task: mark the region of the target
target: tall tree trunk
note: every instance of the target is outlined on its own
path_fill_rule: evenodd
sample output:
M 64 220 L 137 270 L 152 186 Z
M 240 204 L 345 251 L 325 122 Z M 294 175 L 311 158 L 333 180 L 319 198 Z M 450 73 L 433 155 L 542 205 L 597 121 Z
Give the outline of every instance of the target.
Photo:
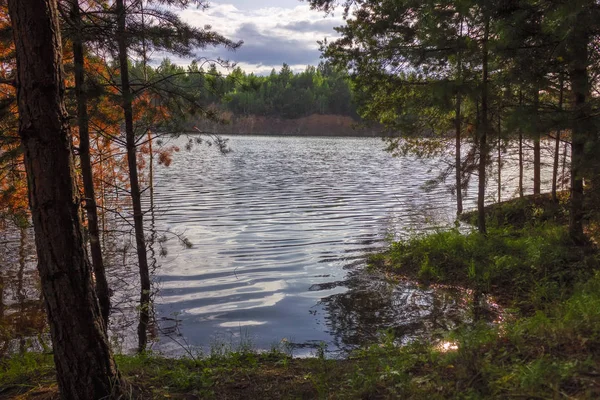
M 82 33 L 83 28 L 78 0 L 72 0 L 71 7 L 71 21 L 74 33 L 72 40 L 74 57 L 75 81 L 75 88 L 77 103 L 77 117 L 80 141 L 79 150 L 85 197 L 85 208 L 87 216 L 91 255 L 94 272 L 96 290 L 105 327 L 108 328 L 110 308 L 110 294 L 103 259 L 99 231 L 97 210 L 90 150 L 89 121 L 87 107 L 87 94 L 85 85 L 84 52 Z
M 498 117 L 498 127 L 497 125 L 498 130 L 497 153 L 497 161 L 498 165 L 497 178 L 498 183 L 497 190 L 497 200 L 499 204 L 502 199 L 502 157 L 501 138 L 501 134 L 502 120 L 500 114 Z
M 487 9 L 487 5 L 484 5 L 485 21 L 482 55 L 482 79 L 481 120 L 479 132 L 479 149 L 480 155 L 478 173 L 479 177 L 478 190 L 478 229 L 480 233 L 486 234 L 485 207 L 486 176 L 487 160 L 488 153 L 487 146 L 487 135 L 489 127 L 488 114 L 488 83 L 489 67 L 488 63 L 489 57 L 489 53 L 488 49 L 489 45 L 490 17 Z
M 462 214 L 463 210 L 462 182 L 462 172 L 461 165 L 462 161 L 461 152 L 461 136 L 462 124 L 461 105 L 462 101 L 461 94 L 459 93 L 456 100 L 456 112 L 455 127 L 456 131 L 455 136 L 456 145 L 455 154 L 455 161 L 456 185 L 457 207 L 457 215 Z
M 462 179 L 462 171 L 461 142 L 462 120 L 462 95 L 461 90 L 463 89 L 459 87 L 456 98 L 455 121 L 455 139 L 456 143 L 455 156 L 456 191 L 457 201 L 457 215 L 462 214 L 463 210 Z M 462 52 L 460 47 L 457 52 L 458 64 L 458 69 L 457 73 L 459 82 L 462 86 Z M 460 28 L 459 35 L 462 35 L 463 27 L 463 21 L 461 16 Z
M 536 88 L 533 93 L 534 97 L 534 116 L 535 120 L 534 127 L 534 181 L 533 187 L 534 195 L 538 195 L 541 194 L 541 159 L 540 132 L 539 109 L 540 102 L 539 97 L 539 90 Z
M 141 286 L 140 301 L 140 314 L 138 328 L 138 349 L 141 353 L 147 347 L 147 332 L 150 315 L 151 286 L 145 240 L 140 186 L 138 177 L 136 141 L 133 120 L 133 108 L 132 104 L 133 98 L 129 80 L 126 22 L 126 11 L 124 0 L 116 0 L 117 24 L 117 37 L 121 78 L 124 116 L 125 120 L 126 143 L 130 181 L 130 186 L 134 219 L 134 224 Z
M 562 175 L 561 184 L 561 188 L 564 190 L 566 183 L 566 169 L 567 159 L 569 148 L 569 143 L 565 142 L 563 150 L 562 169 L 561 173 L 562 171 L 561 177 Z
M 65 89 L 62 67 L 62 52 L 56 0 L 9 0 L 9 10 L 12 23 L 17 63 L 17 95 L 19 114 L 19 130 L 28 180 L 29 200 L 34 228 L 41 286 L 48 314 L 59 388 L 63 399 L 96 399 L 117 397 L 122 391 L 121 380 L 111 354 L 93 283 L 82 232 L 70 140 L 70 130 L 64 102 Z
M 554 155 L 552 183 L 552 199 L 554 203 L 558 202 L 557 193 L 558 172 L 560 160 L 560 154 L 561 132 L 560 128 L 556 133 Z M 559 110 L 561 113 L 563 109 L 564 95 L 564 75 L 561 71 L 560 77 L 559 106 Z
M 523 143 L 523 135 L 521 130 L 519 128 L 519 148 L 518 152 L 519 160 L 519 183 L 518 185 L 519 195 L 522 199 L 524 196 L 524 166 Z M 519 105 L 522 106 L 523 96 L 521 91 L 519 91 Z
M 26 261 L 26 228 L 21 227 L 20 232 L 19 255 L 18 259 L 19 267 L 16 276 L 16 298 L 18 306 L 16 329 L 17 332 L 24 332 L 24 329 L 29 327 L 25 326 L 24 320 L 26 313 L 26 305 L 27 295 L 24 289 L 24 276 Z M 20 354 L 24 354 L 26 351 L 26 339 L 23 334 L 19 336 L 19 350 Z
M 583 180 L 586 161 L 585 146 L 591 133 L 589 124 L 590 116 L 588 100 L 590 93 L 590 85 L 587 67 L 588 63 L 588 55 L 589 35 L 585 30 L 585 24 L 582 20 L 586 11 L 581 11 L 574 26 L 574 31 L 571 35 L 569 42 L 572 61 L 570 67 L 571 88 L 574 96 L 574 114 L 572 128 L 572 150 L 571 173 L 571 204 L 569 229 L 571 238 L 575 243 L 585 243 L 585 238 L 583 230 L 584 204 L 584 191 Z

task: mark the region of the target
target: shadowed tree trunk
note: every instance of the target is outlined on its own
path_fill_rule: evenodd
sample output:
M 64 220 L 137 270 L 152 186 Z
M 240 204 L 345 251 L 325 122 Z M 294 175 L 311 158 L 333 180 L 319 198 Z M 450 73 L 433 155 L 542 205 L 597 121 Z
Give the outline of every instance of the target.
M 585 146 L 591 133 L 589 124 L 590 116 L 589 105 L 590 85 L 587 67 L 588 59 L 588 53 L 589 35 L 585 30 L 583 11 L 580 11 L 569 41 L 572 61 L 569 73 L 574 100 L 573 108 L 575 114 L 573 118 L 572 133 L 571 187 L 571 202 L 569 231 L 572 240 L 577 243 L 583 243 L 585 239 L 583 228 L 584 206 L 584 191 L 583 180 L 586 161 L 585 152 Z
M 122 106 L 124 111 L 125 123 L 126 142 L 131 194 L 134 217 L 134 225 L 141 286 L 140 301 L 140 315 L 138 329 L 138 352 L 144 351 L 147 344 L 147 332 L 150 315 L 150 306 L 151 286 L 147 256 L 143 220 L 143 214 L 141 202 L 141 194 L 138 176 L 136 141 L 133 120 L 133 108 L 132 104 L 133 98 L 129 80 L 126 22 L 126 11 L 124 0 L 116 0 L 117 24 L 117 37 L 123 101 Z
M 519 155 L 519 182 L 518 186 L 519 194 L 520 198 L 524 197 L 524 168 L 523 145 L 523 135 L 521 130 L 519 128 L 519 151 L 518 149 Z M 522 105 L 523 96 L 521 90 L 519 93 L 519 106 L 523 106 Z
M 556 133 L 553 165 L 552 188 L 552 199 L 555 203 L 558 202 L 557 194 L 558 174 L 560 159 L 561 130 L 559 129 Z M 564 96 L 564 75 L 561 71 L 559 86 L 560 84 L 559 99 L 559 109 L 562 113 L 563 108 Z
M 455 130 L 456 128 L 455 139 L 456 143 L 455 158 L 456 187 L 457 205 L 457 213 L 458 215 L 462 214 L 463 210 L 462 186 L 461 155 L 461 131 L 462 127 L 461 118 L 461 95 L 458 93 L 456 101 L 456 111 Z
M 461 141 L 462 119 L 462 98 L 461 89 L 459 89 L 456 98 L 455 121 L 455 138 L 456 142 L 455 159 L 456 188 L 457 204 L 457 215 L 462 214 L 463 210 L 462 177 L 462 170 L 461 165 L 462 161 L 461 154 Z M 457 74 L 460 81 L 462 84 L 462 56 L 460 48 L 457 53 L 458 69 Z M 461 20 L 459 30 L 459 34 L 462 35 L 463 31 L 463 22 L 461 17 Z
M 79 201 L 74 181 L 74 168 L 70 140 L 70 130 L 64 102 L 64 85 L 61 42 L 56 0 L 8 0 L 17 58 L 17 95 L 19 114 L 19 133 L 24 153 L 24 160 L 28 179 L 29 199 L 35 235 L 41 286 L 48 314 L 59 388 L 63 399 L 95 399 L 117 397 L 122 389 L 121 381 L 109 348 L 87 258 L 79 213 Z
M 486 234 L 485 207 L 486 174 L 487 162 L 487 135 L 489 127 L 488 108 L 488 84 L 489 64 L 488 66 L 489 55 L 488 46 L 490 27 L 490 19 L 488 10 L 484 9 L 485 21 L 482 57 L 482 88 L 481 111 L 481 118 L 479 130 L 479 148 L 480 156 L 478 172 L 479 177 L 478 190 L 478 229 L 480 233 Z M 487 9 L 487 4 L 483 6 Z
M 82 35 L 82 22 L 78 0 L 72 0 L 71 7 L 71 22 L 73 29 L 73 35 L 72 42 L 74 58 L 75 80 L 75 88 L 77 103 L 77 119 L 80 139 L 79 150 L 85 197 L 85 208 L 87 216 L 91 255 L 95 278 L 96 290 L 101 310 L 102 317 L 106 328 L 108 327 L 110 308 L 110 294 L 103 260 L 98 223 L 98 218 L 90 153 L 89 121 L 87 109 L 87 95 L 85 85 L 84 54 Z
M 498 132 L 497 151 L 497 161 L 498 165 L 497 178 L 497 200 L 499 204 L 502 199 L 502 148 L 501 143 L 502 123 L 502 119 L 500 115 L 498 117 L 498 123 L 497 128 Z
M 540 100 L 539 99 L 539 90 L 535 89 L 533 94 L 534 96 L 534 116 L 535 120 L 534 127 L 534 178 L 533 187 L 534 195 L 538 195 L 541 194 L 541 157 L 540 134 L 539 109 Z

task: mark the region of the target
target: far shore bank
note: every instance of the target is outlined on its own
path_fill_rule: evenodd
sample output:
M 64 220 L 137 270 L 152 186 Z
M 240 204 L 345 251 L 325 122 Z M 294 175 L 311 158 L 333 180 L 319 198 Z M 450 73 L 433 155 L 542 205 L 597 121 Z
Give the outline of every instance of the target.
M 196 126 L 200 131 L 222 135 L 247 135 L 280 136 L 308 136 L 363 137 L 383 137 L 388 136 L 380 126 L 366 126 L 365 123 L 348 116 L 340 115 L 323 115 L 315 114 L 305 117 L 294 119 L 286 119 L 253 115 L 243 116 L 236 116 L 229 114 L 222 117 L 228 122 L 224 124 L 205 120 L 197 122 Z

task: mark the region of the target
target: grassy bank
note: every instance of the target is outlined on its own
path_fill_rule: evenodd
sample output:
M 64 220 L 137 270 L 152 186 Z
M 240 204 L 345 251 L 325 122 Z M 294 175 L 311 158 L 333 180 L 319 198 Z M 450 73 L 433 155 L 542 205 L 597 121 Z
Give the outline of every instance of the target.
M 166 359 L 151 355 L 118 357 L 119 368 L 136 390 L 135 398 L 292 399 L 328 398 L 333 399 L 379 398 L 436 399 L 502 399 L 511 398 L 534 399 L 600 399 L 600 274 L 598 270 L 598 255 L 594 246 L 578 247 L 571 243 L 559 216 L 543 208 L 536 212 L 544 218 L 520 218 L 522 224 L 517 224 L 515 215 L 527 215 L 529 204 L 513 202 L 494 209 L 490 232 L 486 238 L 476 233 L 462 234 L 456 230 L 439 232 L 393 244 L 388 251 L 371 257 L 372 265 L 395 275 L 419 280 L 424 284 L 436 282 L 463 286 L 498 297 L 504 305 L 512 308 L 514 317 L 498 326 L 479 322 L 448 333 L 445 344 L 416 343 L 400 348 L 396 347 L 392 337 L 356 352 L 347 360 L 330 360 L 318 355 L 310 359 L 292 359 L 279 352 L 258 355 L 248 350 L 199 359 Z M 0 361 L 0 398 L 56 398 L 51 356 L 27 354 L 10 360 Z

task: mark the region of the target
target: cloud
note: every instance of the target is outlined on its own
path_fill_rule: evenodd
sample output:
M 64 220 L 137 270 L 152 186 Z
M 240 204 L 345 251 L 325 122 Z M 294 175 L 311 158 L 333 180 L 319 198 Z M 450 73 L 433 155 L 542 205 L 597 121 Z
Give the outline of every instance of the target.
M 308 32 L 331 34 L 334 32 L 334 28 L 340 25 L 339 21 L 331 19 L 322 19 L 324 20 L 315 21 L 305 20 L 299 21 L 295 21 L 285 24 L 278 24 L 277 27 L 283 29 L 291 31 L 307 33 Z
M 189 9 L 178 12 L 183 20 L 195 26 L 210 25 L 216 31 L 233 40 L 244 40 L 244 45 L 234 53 L 223 49 L 209 49 L 197 55 L 210 58 L 220 57 L 236 62 L 243 68 L 250 72 L 267 73 L 273 68 L 279 69 L 284 62 L 298 69 L 302 69 L 307 65 L 318 64 L 320 55 L 317 42 L 325 38 L 330 40 L 338 36 L 332 28 L 343 24 L 343 18 L 327 16 L 320 12 L 312 10 L 307 4 L 294 7 L 266 7 L 242 11 L 232 4 L 216 4 L 207 10 Z M 177 63 L 186 62 L 178 59 Z
M 318 63 L 320 54 L 318 50 L 311 42 L 304 40 L 299 40 L 290 35 L 282 36 L 270 31 L 261 32 L 257 25 L 250 23 L 241 25 L 235 33 L 235 37 L 240 38 L 244 40 L 244 44 L 237 52 L 229 57 L 236 61 L 250 64 L 261 65 L 280 66 L 284 63 L 291 64 L 313 64 Z

